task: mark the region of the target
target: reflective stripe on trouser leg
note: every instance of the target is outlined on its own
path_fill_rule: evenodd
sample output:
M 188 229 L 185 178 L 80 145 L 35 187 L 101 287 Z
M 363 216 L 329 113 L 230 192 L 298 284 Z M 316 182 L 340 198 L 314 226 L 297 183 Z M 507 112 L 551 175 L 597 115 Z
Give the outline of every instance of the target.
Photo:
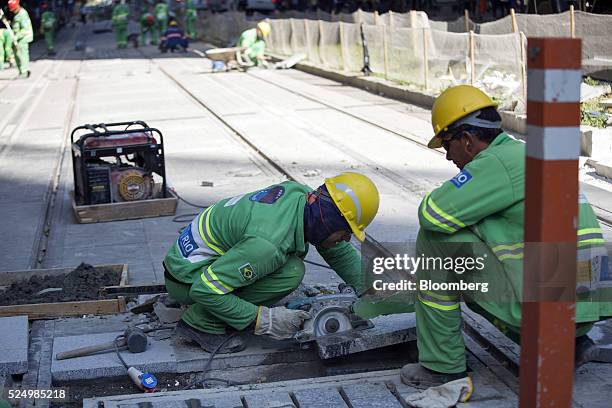
M 443 373 L 458 373 L 466 370 L 465 350 L 461 328 L 461 310 L 459 306 L 459 293 L 451 291 L 429 291 L 421 290 L 418 295 L 415 306 L 417 326 L 417 344 L 420 363 L 426 368 Z M 416 242 L 416 253 L 429 257 L 445 256 L 445 252 L 449 249 L 447 240 L 450 238 L 444 234 L 424 231 L 420 231 Z M 426 271 L 419 269 L 416 276 L 418 281 L 425 280 L 436 282 L 450 282 L 455 280 L 450 274 L 455 272 L 439 271 Z M 438 236 L 441 242 L 435 241 Z

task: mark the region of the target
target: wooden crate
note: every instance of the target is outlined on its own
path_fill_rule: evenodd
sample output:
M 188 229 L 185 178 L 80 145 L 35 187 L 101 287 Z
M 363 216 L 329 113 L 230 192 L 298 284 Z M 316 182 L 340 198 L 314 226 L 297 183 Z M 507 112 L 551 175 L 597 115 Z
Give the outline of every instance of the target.
M 30 320 L 44 319 L 68 316 L 78 316 L 88 314 L 94 314 L 98 315 L 122 313 L 126 311 L 126 304 L 124 296 L 119 296 L 115 299 L 61 302 L 0 306 L 0 317 L 22 315 L 27 315 Z M 64 275 L 74 270 L 76 268 L 54 268 L 52 269 L 41 269 L 18 271 L 0 272 L 0 281 L 7 286 L 13 283 L 26 280 L 33 276 L 53 276 Z M 115 270 L 121 273 L 119 286 L 127 286 L 129 281 L 127 264 L 113 264 L 109 265 L 94 265 L 94 267 L 103 267 Z M 100 291 L 105 291 L 103 286 Z
M 167 190 L 167 198 L 153 199 L 138 201 L 89 205 L 77 205 L 74 199 L 74 194 L 72 191 L 72 207 L 78 223 L 92 223 L 155 217 L 162 216 L 174 215 L 176 211 L 178 200 L 171 190 Z

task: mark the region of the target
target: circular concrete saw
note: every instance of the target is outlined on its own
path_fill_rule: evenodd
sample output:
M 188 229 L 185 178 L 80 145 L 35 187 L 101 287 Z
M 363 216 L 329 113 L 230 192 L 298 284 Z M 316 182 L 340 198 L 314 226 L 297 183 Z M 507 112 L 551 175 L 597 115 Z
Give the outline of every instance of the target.
M 356 291 L 350 286 L 341 284 L 340 293 L 321 295 L 293 300 L 287 304 L 287 308 L 303 310 L 310 313 L 311 319 L 305 321 L 303 329 L 296 334 L 295 338 L 298 342 L 302 343 L 316 340 L 329 335 L 336 335 L 349 332 L 356 330 L 363 330 L 373 327 L 372 323 L 355 315 L 352 311 L 351 307 L 357 299 Z

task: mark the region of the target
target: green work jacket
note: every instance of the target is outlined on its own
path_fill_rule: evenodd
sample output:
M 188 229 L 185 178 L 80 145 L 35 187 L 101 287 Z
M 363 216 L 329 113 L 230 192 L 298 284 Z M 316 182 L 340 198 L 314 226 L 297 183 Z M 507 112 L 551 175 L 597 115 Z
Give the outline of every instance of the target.
M 168 8 L 167 4 L 163 3 L 157 3 L 155 7 L 155 17 L 156 21 L 164 21 L 168 19 Z
M 41 16 L 41 28 L 43 32 L 49 32 L 54 30 L 56 21 L 55 14 L 51 11 L 45 11 Z
M 523 283 L 525 168 L 525 144 L 502 132 L 486 149 L 481 152 L 454 177 L 434 190 L 423 199 L 419 208 L 419 220 L 421 228 L 450 235 L 467 227 L 481 239 L 501 263 L 515 294 L 500 294 L 506 303 L 510 297 L 514 299 L 507 315 L 498 317 L 513 325 L 520 325 L 520 315 Z M 607 292 L 612 285 L 612 280 L 607 265 L 607 259 L 602 231 L 593 210 L 584 195 L 579 194 L 579 220 L 577 228 L 578 256 L 577 294 L 578 298 L 576 322 L 598 321 L 601 316 L 612 316 L 612 299 Z M 490 276 L 486 279 L 497 279 Z
M 256 318 L 258 307 L 231 293 L 236 289 L 249 285 L 282 267 L 291 256 L 305 258 L 309 246 L 304 239 L 304 211 L 307 193 L 313 190 L 307 186 L 295 182 L 288 181 L 257 191 L 222 200 L 199 214 L 181 233 L 166 255 L 164 264 L 173 277 L 186 284 L 192 284 L 201 280 L 204 284 L 191 287 L 201 295 L 217 297 L 218 311 L 224 311 L 219 317 L 237 329 L 242 329 Z M 360 294 L 364 289 L 359 252 L 349 243 L 344 241 L 328 249 L 317 247 L 317 251 L 345 282 L 354 286 Z
M 237 43 L 238 47 L 247 47 L 246 56 L 250 59 L 252 63 L 259 64 L 257 57 L 263 57 L 264 55 L 266 45 L 263 39 L 258 38 L 257 33 L 257 29 L 253 28 L 245 31 L 241 34 Z
M 129 18 L 129 8 L 124 4 L 119 4 L 113 8 L 112 21 L 114 26 L 127 26 Z
M 196 7 L 194 0 L 186 0 L 185 5 L 185 13 L 188 17 L 192 18 L 197 16 L 197 12 Z
M 31 21 L 28 13 L 22 6 L 19 11 L 13 18 L 11 25 L 11 27 L 14 33 L 15 37 L 18 42 L 25 42 L 29 43 L 33 41 L 33 31 Z

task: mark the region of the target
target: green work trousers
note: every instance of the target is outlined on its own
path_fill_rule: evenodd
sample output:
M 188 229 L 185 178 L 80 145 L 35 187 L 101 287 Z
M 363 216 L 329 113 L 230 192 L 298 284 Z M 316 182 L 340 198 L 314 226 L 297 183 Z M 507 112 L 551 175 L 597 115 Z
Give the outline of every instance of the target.
M 0 69 L 1 71 L 4 67 L 5 62 L 12 62 L 13 58 L 12 39 L 7 30 L 0 29 Z
M 286 264 L 274 272 L 254 282 L 253 284 L 236 289 L 232 294 L 258 306 L 271 306 L 296 289 L 304 277 L 305 268 L 303 260 L 297 257 L 290 257 Z M 197 329 L 212 334 L 223 334 L 229 322 L 221 321 L 206 305 L 206 299 L 197 297 L 191 289 L 204 284 L 198 273 L 194 277 L 194 281 L 191 285 L 179 282 L 174 279 L 166 271 L 166 287 L 170 296 L 180 303 L 189 306 L 181 317 L 184 322 Z
M 196 34 L 195 30 L 194 25 L 196 18 L 197 17 L 188 11 L 185 20 L 185 26 L 186 36 L 191 39 L 195 39 L 196 38 Z
M 166 33 L 168 24 L 168 20 L 167 19 L 163 19 L 161 20 L 157 20 L 156 22 L 157 28 L 158 33 L 163 36 Z
M 520 342 L 520 306 L 519 299 L 512 300 L 513 288 L 506 276 L 502 265 L 488 247 L 470 230 L 464 229 L 452 235 L 428 231 L 421 229 L 416 242 L 416 253 L 426 257 L 482 257 L 486 258 L 484 270 L 458 274 L 453 271 L 439 270 L 417 270 L 417 281 L 423 280 L 438 283 L 463 281 L 467 283 L 488 283 L 488 293 L 464 291 L 419 290 L 415 307 L 417 326 L 417 344 L 419 355 L 419 361 L 425 368 L 444 373 L 459 373 L 466 370 L 465 348 L 461 328 L 461 316 L 460 301 L 463 300 L 470 309 L 486 318 L 509 338 L 518 343 Z M 576 336 L 585 335 L 594 323 L 578 323 L 576 329 Z
M 26 74 L 29 69 L 29 43 L 25 40 L 21 40 L 17 42 L 17 48 L 15 51 L 16 63 L 18 70 L 20 74 Z
M 128 32 L 128 25 L 126 24 L 122 24 L 120 25 L 116 25 L 115 27 L 115 31 L 117 47 L 120 48 L 126 48 L 127 46 Z
M 54 51 L 54 31 L 52 30 L 46 30 L 44 33 L 44 37 L 47 49 L 47 51 L 51 52 Z
M 139 39 L 139 43 L 142 47 L 143 46 L 147 45 L 147 37 L 149 37 L 150 43 L 152 45 L 157 45 L 158 43 L 158 36 L 157 31 L 155 26 L 148 28 L 145 29 L 141 28 L 141 31 Z

